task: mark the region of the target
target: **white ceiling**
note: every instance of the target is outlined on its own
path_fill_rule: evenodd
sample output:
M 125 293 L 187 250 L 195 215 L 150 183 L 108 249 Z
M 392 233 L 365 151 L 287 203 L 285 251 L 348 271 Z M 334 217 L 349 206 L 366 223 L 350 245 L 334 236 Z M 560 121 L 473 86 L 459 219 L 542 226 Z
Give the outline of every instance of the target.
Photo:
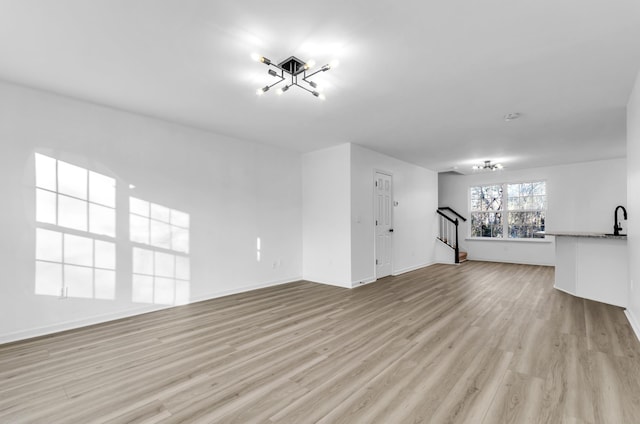
M 0 0 L 0 79 L 185 124 L 240 138 L 294 149 L 305 152 L 350 141 L 431 169 L 468 171 L 471 165 L 486 159 L 500 162 L 512 169 L 625 156 L 625 106 L 640 65 L 640 0 L 455 0 L 443 1 L 395 0 L 324 0 L 320 1 L 264 0 L 209 1 L 197 0 Z M 258 98 L 254 90 L 273 81 L 264 65 L 251 60 L 251 53 L 259 53 L 276 62 L 293 55 L 322 64 L 337 58 L 341 66 L 318 76 L 317 81 L 325 83 L 327 100 L 323 101 L 295 87 L 280 97 L 271 91 Z M 521 112 L 522 118 L 506 123 L 502 117 L 509 112 Z

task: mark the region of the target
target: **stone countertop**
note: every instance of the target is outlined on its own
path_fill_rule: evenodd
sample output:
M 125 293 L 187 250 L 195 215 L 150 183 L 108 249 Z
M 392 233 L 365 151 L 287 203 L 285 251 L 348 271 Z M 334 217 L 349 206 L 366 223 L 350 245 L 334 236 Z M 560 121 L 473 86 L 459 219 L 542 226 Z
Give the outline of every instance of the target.
M 616 239 L 627 240 L 627 234 L 615 235 L 606 233 L 592 232 L 587 232 L 565 231 L 546 231 L 544 235 L 557 236 L 577 237 L 594 238 L 612 239 Z

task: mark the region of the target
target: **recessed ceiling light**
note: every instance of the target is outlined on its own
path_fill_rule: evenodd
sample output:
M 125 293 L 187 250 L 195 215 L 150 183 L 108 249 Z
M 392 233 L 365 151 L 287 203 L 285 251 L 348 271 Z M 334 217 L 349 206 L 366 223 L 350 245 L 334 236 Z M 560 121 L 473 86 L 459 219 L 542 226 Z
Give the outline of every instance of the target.
M 509 113 L 504 116 L 504 120 L 507 122 L 517 119 L 521 116 L 521 114 L 516 112 L 512 113 Z

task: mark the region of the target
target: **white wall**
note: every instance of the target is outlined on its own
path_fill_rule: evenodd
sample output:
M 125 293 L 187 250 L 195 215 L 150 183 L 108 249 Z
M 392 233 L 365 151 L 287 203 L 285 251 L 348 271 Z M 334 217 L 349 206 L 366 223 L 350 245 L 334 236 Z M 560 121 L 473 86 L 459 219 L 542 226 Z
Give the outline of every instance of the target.
M 2 193 L 0 255 L 2 278 L 0 285 L 0 343 L 156 309 L 162 306 L 131 302 L 131 253 L 127 228 L 129 194 L 190 214 L 191 299 L 198 300 L 272 284 L 299 279 L 302 274 L 301 158 L 299 154 L 233 139 L 190 128 L 0 82 L 0 193 Z M 34 295 L 35 216 L 34 185 L 34 152 L 40 152 L 116 178 L 118 187 L 117 284 L 115 300 L 64 299 L 51 296 Z M 261 262 L 256 261 L 256 237 L 261 237 Z M 129 184 L 135 184 L 135 189 L 128 191 Z
M 302 160 L 303 202 L 303 276 L 305 280 L 351 288 L 351 259 L 350 198 L 350 148 L 347 143 L 338 146 L 304 154 Z
M 351 231 L 352 281 L 353 285 L 374 280 L 375 272 L 374 236 L 375 232 L 373 207 L 374 203 L 374 175 L 377 170 L 393 175 L 393 199 L 399 203 L 393 210 L 393 264 L 392 273 L 395 275 L 432 264 L 435 259 L 435 251 L 437 195 L 437 174 L 432 171 L 419 167 L 356 145 L 351 144 Z
M 375 171 L 383 171 L 393 175 L 393 198 L 400 204 L 394 208 L 393 275 L 434 264 L 435 223 L 435 210 L 437 206 L 437 173 L 353 144 L 345 144 L 303 155 L 303 277 L 307 280 L 345 287 L 352 287 L 375 280 L 374 193 L 373 185 Z
M 629 260 L 630 296 L 628 306 L 627 315 L 639 339 L 640 337 L 640 220 L 640 73 L 639 73 L 628 104 L 627 113 L 627 195 L 629 221 L 628 232 L 628 248 Z
M 542 167 L 523 170 L 482 173 L 463 176 L 451 175 L 441 175 L 439 181 L 439 205 L 452 207 L 468 218 L 468 191 L 470 186 L 498 182 L 513 182 L 543 180 L 547 181 L 548 205 L 546 225 L 548 231 L 613 232 L 613 212 L 617 205 L 626 205 L 626 159 L 616 159 L 549 167 Z M 471 260 L 480 260 L 551 265 L 555 264 L 555 243 L 536 242 L 483 240 L 460 240 L 461 249 L 467 251 Z M 463 238 L 469 236 L 469 225 L 463 227 Z M 627 221 L 622 221 L 623 231 L 626 231 Z M 549 241 L 553 241 L 553 237 L 548 237 Z

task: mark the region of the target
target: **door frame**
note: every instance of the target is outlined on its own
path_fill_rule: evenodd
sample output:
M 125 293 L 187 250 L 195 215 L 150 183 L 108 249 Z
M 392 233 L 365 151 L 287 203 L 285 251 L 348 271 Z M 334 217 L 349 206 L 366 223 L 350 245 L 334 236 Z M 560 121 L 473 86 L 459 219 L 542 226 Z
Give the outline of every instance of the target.
M 391 180 L 391 192 L 390 217 L 391 227 L 394 227 L 394 207 L 395 203 L 394 196 L 394 177 L 392 172 L 385 170 L 374 168 L 372 175 L 374 184 L 372 187 L 372 211 L 373 221 L 373 259 L 372 257 L 374 281 L 378 280 L 376 259 L 377 255 L 376 238 L 377 237 L 375 221 L 376 221 L 376 200 L 377 190 L 376 185 L 377 180 L 376 175 L 381 174 L 388 176 Z M 391 271 L 389 275 L 393 275 L 393 268 L 395 253 L 395 247 L 394 238 L 392 235 L 391 244 L 391 252 L 390 261 Z

